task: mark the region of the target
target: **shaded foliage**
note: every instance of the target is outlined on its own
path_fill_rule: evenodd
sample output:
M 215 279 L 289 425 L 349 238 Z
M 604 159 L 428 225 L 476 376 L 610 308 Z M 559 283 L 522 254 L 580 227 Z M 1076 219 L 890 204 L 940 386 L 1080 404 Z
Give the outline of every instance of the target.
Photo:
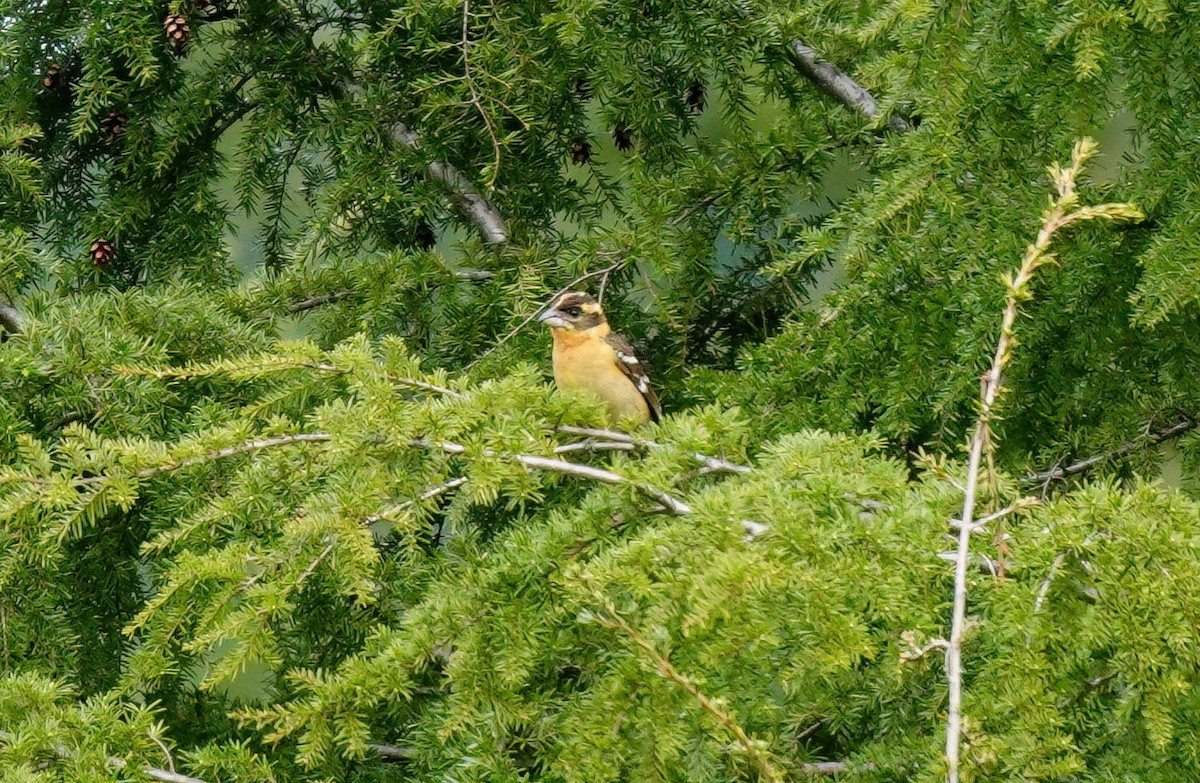
M 1076 227 L 1054 244 L 1058 263 L 1035 278 L 997 418 L 995 507 L 1020 496 L 1023 474 L 1100 453 L 1177 422 L 1170 465 L 1182 492 L 1156 485 L 1163 454 L 1136 444 L 1074 476 L 975 546 L 1004 572 L 973 574 L 966 660 L 965 776 L 974 781 L 1173 781 L 1197 778 L 1197 510 L 1200 280 L 1196 204 L 1200 6 L 1193 0 L 1026 4 L 664 1 L 224 0 L 212 3 L 28 0 L 0 4 L 0 305 L 24 323 L 0 323 L 0 781 L 137 780 L 169 767 L 215 781 L 523 780 L 578 781 L 802 779 L 812 761 L 845 761 L 847 781 L 942 780 L 946 685 L 935 641 L 945 635 L 952 588 L 947 521 L 961 499 L 954 486 L 1006 292 L 999 277 L 1016 267 L 1046 206 L 1046 167 L 1087 134 L 1101 138 L 1103 154 L 1081 198 L 1136 203 L 1148 217 L 1134 225 Z M 635 438 L 580 432 L 603 421 L 598 405 L 546 385 L 547 337 L 528 322 L 562 285 L 601 291 L 611 320 L 637 341 L 670 415 Z M 872 91 L 881 110 L 873 119 L 816 89 L 786 55 L 798 39 Z M 479 232 L 479 208 L 504 219 L 505 239 Z

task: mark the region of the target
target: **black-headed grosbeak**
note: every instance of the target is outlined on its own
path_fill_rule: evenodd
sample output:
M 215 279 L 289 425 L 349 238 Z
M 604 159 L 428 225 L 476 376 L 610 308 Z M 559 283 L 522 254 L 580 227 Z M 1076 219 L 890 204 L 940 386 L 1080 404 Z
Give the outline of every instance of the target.
M 610 424 L 633 419 L 640 424 L 650 420 L 657 422 L 661 417 L 661 406 L 647 375 L 628 341 L 610 329 L 600 304 L 586 292 L 575 291 L 561 294 L 538 319 L 551 328 L 553 336 L 553 370 L 556 383 L 560 388 L 581 391 L 596 396 L 608 405 Z

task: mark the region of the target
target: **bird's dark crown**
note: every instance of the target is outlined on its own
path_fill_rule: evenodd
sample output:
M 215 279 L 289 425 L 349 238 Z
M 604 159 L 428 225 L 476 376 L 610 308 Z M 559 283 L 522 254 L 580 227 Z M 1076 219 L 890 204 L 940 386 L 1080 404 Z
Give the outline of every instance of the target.
M 582 330 L 593 328 L 605 322 L 605 316 L 599 303 L 588 292 L 578 291 L 564 293 L 558 297 L 542 319 L 559 328 L 570 328 Z

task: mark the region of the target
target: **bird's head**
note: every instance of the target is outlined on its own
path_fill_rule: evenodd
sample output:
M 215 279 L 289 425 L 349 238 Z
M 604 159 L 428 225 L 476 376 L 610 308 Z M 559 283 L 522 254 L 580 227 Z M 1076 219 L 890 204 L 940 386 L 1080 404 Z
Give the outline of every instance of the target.
M 578 291 L 563 293 L 542 313 L 538 320 L 555 330 L 584 331 L 595 328 L 606 322 L 605 316 L 599 303 L 589 293 Z

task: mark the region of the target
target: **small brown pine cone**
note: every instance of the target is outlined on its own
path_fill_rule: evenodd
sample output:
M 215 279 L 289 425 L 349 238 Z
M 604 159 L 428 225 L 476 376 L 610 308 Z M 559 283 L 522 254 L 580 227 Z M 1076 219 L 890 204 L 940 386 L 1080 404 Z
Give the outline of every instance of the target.
M 93 264 L 98 267 L 106 267 L 112 263 L 115 258 L 116 251 L 113 243 L 106 239 L 100 238 L 96 238 L 91 244 L 89 251 L 89 255 Z
M 618 150 L 625 152 L 629 151 L 633 146 L 633 139 L 632 132 L 624 121 L 620 121 L 616 126 L 613 131 L 612 135 L 614 143 Z
M 432 226 L 427 220 L 421 220 L 414 233 L 414 241 L 416 246 L 422 250 L 430 250 L 436 245 L 437 239 L 436 235 Z
M 122 134 L 128 123 L 128 118 L 123 112 L 114 109 L 108 113 L 105 117 L 100 120 L 100 127 L 106 135 L 109 141 L 116 141 Z
M 580 137 L 573 140 L 569 148 L 572 160 L 576 165 L 583 165 L 590 162 L 592 154 L 592 148 L 589 142 L 584 138 Z
M 61 83 L 61 77 L 62 67 L 56 62 L 49 62 L 46 67 L 43 74 L 42 83 L 45 88 L 49 90 L 56 89 Z
M 164 30 L 169 41 L 173 43 L 177 52 L 182 52 L 190 40 L 190 26 L 187 17 L 182 15 L 168 15 L 164 20 Z

